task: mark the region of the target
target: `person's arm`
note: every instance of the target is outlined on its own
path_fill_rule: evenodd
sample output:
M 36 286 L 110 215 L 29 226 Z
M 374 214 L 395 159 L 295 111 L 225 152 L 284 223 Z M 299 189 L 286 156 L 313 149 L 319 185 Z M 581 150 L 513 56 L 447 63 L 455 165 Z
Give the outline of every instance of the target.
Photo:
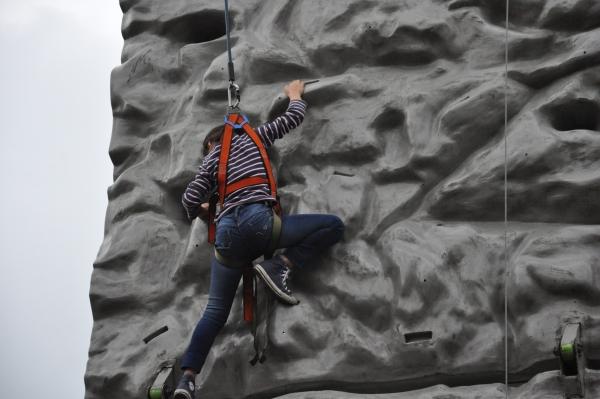
M 218 158 L 219 151 L 212 150 L 204 159 L 197 173 L 192 181 L 188 185 L 182 197 L 182 203 L 186 211 L 189 220 L 191 221 L 201 213 L 203 205 L 206 201 L 211 188 L 211 176 L 216 165 Z
M 265 147 L 270 147 L 276 139 L 279 139 L 301 124 L 304 118 L 307 104 L 302 98 L 304 90 L 304 82 L 297 80 L 285 86 L 284 92 L 289 98 L 290 102 L 285 113 L 272 121 L 264 124 L 260 126 L 256 129 L 257 133 L 261 138 Z

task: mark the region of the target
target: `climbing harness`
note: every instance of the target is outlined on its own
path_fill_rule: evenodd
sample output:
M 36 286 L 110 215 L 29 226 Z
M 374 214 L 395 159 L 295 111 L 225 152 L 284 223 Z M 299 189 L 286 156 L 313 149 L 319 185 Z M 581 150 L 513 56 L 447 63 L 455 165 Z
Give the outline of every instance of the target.
M 278 199 L 275 179 L 266 150 L 260 138 L 248 122 L 245 116 L 234 111 L 226 117 L 224 130 L 221 140 L 221 147 L 217 173 L 217 192 L 211 198 L 209 205 L 209 242 L 214 244 L 216 236 L 215 211 L 218 202 L 222 210 L 226 196 L 241 189 L 252 186 L 268 184 L 272 196 Z M 215 256 L 218 262 L 226 266 L 243 269 L 243 313 L 245 322 L 252 323 L 252 332 L 254 336 L 255 357 L 251 360 L 252 365 L 258 361 L 262 362 L 266 359 L 264 353 L 268 344 L 267 331 L 266 326 L 270 312 L 272 295 L 264 290 L 260 294 L 260 304 L 257 298 L 258 294 L 258 285 L 263 283 L 257 281 L 252 267 L 252 263 L 229 258 L 223 255 L 215 248 Z M 256 146 L 263 162 L 267 177 L 254 176 L 245 178 L 230 184 L 227 183 L 227 169 L 234 130 L 241 129 L 244 134 L 248 135 Z M 271 237 L 264 258 L 267 259 L 271 258 L 277 247 L 281 230 L 281 223 L 279 201 L 273 207 L 273 221 Z M 261 309 L 260 315 L 257 315 L 259 309 Z
M 265 147 L 257 133 L 250 125 L 246 116 L 239 111 L 240 97 L 240 87 L 235 82 L 235 74 L 230 42 L 230 30 L 228 1 L 225 0 L 225 19 L 229 77 L 228 96 L 228 110 L 224 120 L 225 124 L 221 140 L 221 147 L 217 171 L 217 190 L 209 199 L 209 216 L 208 239 L 209 243 L 214 244 L 216 236 L 216 225 L 215 221 L 217 206 L 222 210 L 227 196 L 241 189 L 253 186 L 268 184 L 271 195 L 277 200 L 273 206 L 273 219 L 272 232 L 267 250 L 264 256 L 265 260 L 271 258 L 277 247 L 281 230 L 281 210 L 277 193 L 277 187 L 268 155 Z M 241 261 L 224 256 L 215 248 L 214 254 L 218 262 L 228 267 L 243 269 L 243 316 L 246 323 L 251 323 L 254 340 L 255 355 L 251 362 L 254 366 L 258 360 L 262 363 L 265 359 L 265 351 L 268 344 L 267 327 L 268 319 L 272 306 L 272 296 L 264 286 L 262 282 L 255 277 L 251 261 Z M 230 184 L 227 181 L 227 172 L 233 135 L 238 133 L 247 135 L 255 145 L 260 155 L 267 177 L 255 176 L 247 177 Z
M 247 119 L 244 115 L 237 113 L 230 113 L 225 119 L 225 124 L 224 131 L 221 138 L 221 147 L 217 172 L 217 190 L 211 198 L 209 205 L 209 243 L 214 244 L 216 236 L 216 226 L 215 221 L 217 202 L 223 209 L 224 201 L 226 196 L 241 189 L 252 186 L 268 184 L 272 198 L 278 198 L 276 183 L 269 158 L 265 148 L 259 136 L 249 124 Z M 267 178 L 258 176 L 247 177 L 230 184 L 227 183 L 227 171 L 234 129 L 243 129 L 244 133 L 248 135 L 257 148 L 261 157 L 266 172 Z M 274 227 L 269 249 L 266 255 L 271 256 L 275 249 L 277 244 L 281 221 L 279 216 L 281 213 L 278 200 L 273 207 L 274 213 L 273 212 Z M 234 267 L 240 267 L 239 263 L 231 260 L 227 260 L 226 265 L 230 265 Z M 218 255 L 220 259 L 227 259 L 221 255 Z

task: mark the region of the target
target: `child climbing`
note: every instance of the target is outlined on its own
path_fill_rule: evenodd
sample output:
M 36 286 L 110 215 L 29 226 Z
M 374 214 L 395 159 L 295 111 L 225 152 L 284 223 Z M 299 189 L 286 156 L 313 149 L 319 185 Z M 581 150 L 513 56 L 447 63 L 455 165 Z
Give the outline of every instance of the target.
M 230 144 L 222 138 L 226 133 L 223 127 L 212 130 L 205 138 L 203 151 L 205 156 L 197 174 L 186 188 L 182 201 L 190 220 L 208 212 L 207 196 L 216 188 L 220 189 L 222 209 L 216 214 L 215 255 L 211 260 L 211 272 L 208 304 L 194 331 L 189 345 L 181 362 L 184 373 L 175 392 L 174 399 L 194 399 L 195 379 L 203 365 L 215 338 L 227 320 L 244 269 L 231 265 L 248 264 L 276 248 L 285 248 L 283 252 L 273 258 L 262 261 L 253 267 L 254 271 L 281 301 L 292 306 L 298 303 L 288 286 L 291 271 L 301 271 L 309 269 L 316 256 L 340 240 L 344 230 L 343 222 L 335 215 L 314 214 L 282 215 L 278 243 L 274 245 L 274 218 L 278 218 L 273 209 L 277 202 L 269 163 L 264 150 L 302 123 L 307 105 L 303 99 L 304 85 L 302 81 L 296 80 L 285 86 L 284 92 L 289 99 L 289 105 L 285 113 L 271 122 L 259 126 L 255 131 L 260 141 L 259 145 L 241 127 L 234 122 L 229 124 L 235 128 L 232 133 Z M 235 184 L 244 181 L 251 184 L 238 184 L 238 190 Z

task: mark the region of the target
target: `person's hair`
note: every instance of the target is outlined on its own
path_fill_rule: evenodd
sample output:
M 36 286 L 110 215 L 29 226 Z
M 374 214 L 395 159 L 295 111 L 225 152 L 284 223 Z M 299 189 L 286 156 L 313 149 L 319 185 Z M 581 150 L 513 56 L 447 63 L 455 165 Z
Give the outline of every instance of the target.
M 216 144 L 220 142 L 221 137 L 223 133 L 224 128 L 223 124 L 212 129 L 211 129 L 204 139 L 203 146 L 203 155 L 205 156 L 208 154 L 209 150 L 209 144 L 211 143 Z

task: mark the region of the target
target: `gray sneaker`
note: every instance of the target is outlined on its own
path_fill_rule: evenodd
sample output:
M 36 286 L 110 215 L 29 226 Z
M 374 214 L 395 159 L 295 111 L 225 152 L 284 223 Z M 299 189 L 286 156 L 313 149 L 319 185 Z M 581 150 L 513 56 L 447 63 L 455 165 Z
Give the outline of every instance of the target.
M 274 257 L 274 258 L 266 260 L 254 266 L 254 270 L 258 275 L 273 292 L 276 296 L 284 302 L 291 305 L 295 305 L 299 303 L 297 299 L 293 297 L 291 290 L 288 288 L 287 283 L 289 276 L 290 270 L 279 257 Z
M 195 385 L 194 378 L 184 374 L 181 378 L 177 387 L 174 393 L 173 399 L 195 399 Z

